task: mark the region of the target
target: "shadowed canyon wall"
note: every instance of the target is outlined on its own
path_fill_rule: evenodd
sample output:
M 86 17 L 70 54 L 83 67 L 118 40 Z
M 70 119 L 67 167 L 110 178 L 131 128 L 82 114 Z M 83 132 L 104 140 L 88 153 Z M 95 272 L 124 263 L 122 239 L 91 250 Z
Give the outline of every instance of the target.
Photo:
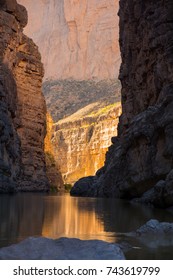
M 25 31 L 36 43 L 39 47 L 45 68 L 45 79 L 64 79 L 71 78 L 80 80 L 91 79 L 95 77 L 101 79 L 113 79 L 118 76 L 120 61 L 118 38 L 119 34 L 118 19 L 117 15 L 119 0 L 71 0 L 39 0 L 35 1 L 25 0 L 18 0 L 18 2 L 27 8 L 29 15 L 29 22 Z
M 43 74 L 43 68 L 40 55 L 37 47 L 32 40 L 26 37 L 23 33 L 23 29 L 27 23 L 27 14 L 26 9 L 22 6 L 17 4 L 16 0 L 5 0 L 0 2 L 0 192 L 7 192 L 16 190 L 27 191 L 43 191 L 48 190 L 48 182 L 45 170 L 44 145 L 45 129 L 45 120 L 46 110 L 45 101 L 41 90 Z
M 105 166 L 97 172 L 97 177 L 81 179 L 76 185 L 71 193 L 81 195 L 111 196 L 125 198 L 136 198 L 136 200 L 154 204 L 155 206 L 166 207 L 173 204 L 173 172 L 172 168 L 173 152 L 173 136 L 172 132 L 173 126 L 173 72 L 172 65 L 173 57 L 172 53 L 173 43 L 172 37 L 173 33 L 172 23 L 173 19 L 173 4 L 171 0 L 166 1 L 160 0 L 156 2 L 152 1 L 142 1 L 120 0 L 120 43 L 122 59 L 122 63 L 120 73 L 120 78 L 122 85 L 122 115 L 120 118 L 118 137 L 112 139 L 112 144 L 106 156 Z

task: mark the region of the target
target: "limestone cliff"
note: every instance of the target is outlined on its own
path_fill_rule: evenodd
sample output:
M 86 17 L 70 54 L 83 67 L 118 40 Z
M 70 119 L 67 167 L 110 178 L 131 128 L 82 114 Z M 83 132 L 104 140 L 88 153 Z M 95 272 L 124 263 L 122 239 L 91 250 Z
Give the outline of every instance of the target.
M 95 77 L 98 79 L 112 79 L 117 78 L 119 70 L 120 60 L 119 46 L 118 42 L 119 32 L 117 15 L 119 2 L 118 0 L 45 0 L 39 0 L 35 1 L 25 0 L 17 0 L 27 8 L 29 17 L 29 23 L 25 30 L 26 34 L 33 38 L 39 47 L 45 68 L 45 79 L 66 79 L 71 78 L 80 80 L 91 79 Z
M 120 77 L 122 85 L 122 113 L 119 126 L 118 137 L 112 139 L 113 143 L 107 154 L 104 168 L 98 171 L 95 177 L 83 179 L 77 182 L 72 192 L 73 194 L 105 196 L 111 196 L 125 198 L 139 198 L 136 200 L 152 203 L 157 206 L 164 207 L 173 205 L 173 172 L 172 168 L 173 154 L 173 138 L 172 134 L 173 124 L 173 58 L 172 52 L 173 44 L 172 38 L 173 34 L 172 24 L 173 18 L 173 4 L 171 0 L 147 1 L 120 0 L 120 43 L 122 58 Z
M 58 191 L 64 191 L 64 186 L 63 182 L 62 177 L 59 166 L 58 165 L 56 160 L 55 162 L 54 153 L 54 148 L 52 143 L 53 127 L 53 121 L 49 113 L 47 113 L 46 118 L 47 133 L 45 139 L 45 145 L 44 152 L 45 150 L 46 167 L 46 171 L 50 184 L 51 190 L 53 191 L 57 190 Z
M 117 128 L 118 120 L 121 110 L 121 106 L 119 102 L 96 110 L 98 104 L 94 103 L 89 105 L 67 118 L 60 121 L 54 125 L 54 136 L 52 139 L 52 143 L 54 147 L 55 160 L 59 164 L 65 183 L 73 184 L 75 181 L 84 176 L 94 175 L 97 170 L 98 169 L 103 166 L 106 152 L 111 143 L 111 137 L 117 134 Z
M 32 40 L 26 37 L 23 33 L 23 28 L 27 23 L 27 14 L 26 9 L 22 6 L 17 4 L 16 0 L 4 0 L 0 2 L 0 192 L 7 192 L 16 190 L 27 191 L 44 191 L 48 189 L 48 183 L 45 171 L 44 144 L 45 128 L 45 116 L 46 112 L 45 101 L 41 89 L 43 73 L 43 68 L 40 55 L 37 47 Z

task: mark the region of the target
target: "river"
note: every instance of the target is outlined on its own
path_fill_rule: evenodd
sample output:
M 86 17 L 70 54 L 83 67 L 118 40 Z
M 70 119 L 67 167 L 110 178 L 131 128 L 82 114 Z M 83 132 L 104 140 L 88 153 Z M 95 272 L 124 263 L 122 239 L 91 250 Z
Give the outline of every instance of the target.
M 110 242 L 118 242 L 129 243 L 132 248 L 126 255 L 127 259 L 173 259 L 173 240 L 167 240 L 163 242 L 157 240 L 157 244 L 155 244 L 155 238 L 144 242 L 134 239 L 130 239 L 123 234 L 137 229 L 151 219 L 157 219 L 163 221 L 173 222 L 173 212 L 165 210 L 147 207 L 143 205 L 133 204 L 126 201 L 116 199 L 86 198 L 70 197 L 70 194 L 59 195 L 22 193 L 11 195 L 0 195 L 0 248 L 11 244 L 16 243 L 30 236 L 42 236 L 55 239 L 61 237 L 71 237 L 83 239 L 98 239 Z

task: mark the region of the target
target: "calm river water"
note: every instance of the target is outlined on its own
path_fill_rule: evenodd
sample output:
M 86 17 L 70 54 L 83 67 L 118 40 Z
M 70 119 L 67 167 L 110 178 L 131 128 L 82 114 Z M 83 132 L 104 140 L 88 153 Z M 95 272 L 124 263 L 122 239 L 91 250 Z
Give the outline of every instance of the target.
M 83 239 L 98 239 L 110 242 L 123 242 L 131 244 L 132 248 L 125 256 L 129 259 L 173 259 L 173 238 L 167 240 L 157 239 L 139 241 L 125 237 L 123 233 L 135 230 L 145 223 L 150 219 L 157 219 L 160 221 L 166 221 L 173 222 L 173 212 L 165 210 L 154 209 L 144 206 L 131 204 L 126 201 L 112 199 L 90 198 L 81 198 L 71 197 L 67 194 L 63 195 L 27 194 L 18 194 L 14 195 L 0 195 L 0 248 L 13 243 L 16 243 L 30 236 L 41 236 L 53 238 L 66 237 L 71 237 Z

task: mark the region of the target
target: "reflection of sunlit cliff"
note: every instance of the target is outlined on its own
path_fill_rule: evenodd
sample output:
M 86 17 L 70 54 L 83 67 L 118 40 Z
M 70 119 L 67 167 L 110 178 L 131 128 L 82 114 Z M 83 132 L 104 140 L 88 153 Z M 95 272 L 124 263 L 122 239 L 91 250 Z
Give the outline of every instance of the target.
M 72 198 L 68 196 L 61 196 L 58 202 L 56 197 L 47 198 L 47 208 L 45 217 L 43 227 L 42 235 L 48 237 L 56 238 L 57 236 L 78 237 L 76 238 L 88 239 L 99 238 L 100 234 L 103 241 L 104 227 L 102 221 L 98 219 L 98 218 L 93 208 L 92 200 L 89 204 L 83 199 L 79 200 L 78 198 Z

